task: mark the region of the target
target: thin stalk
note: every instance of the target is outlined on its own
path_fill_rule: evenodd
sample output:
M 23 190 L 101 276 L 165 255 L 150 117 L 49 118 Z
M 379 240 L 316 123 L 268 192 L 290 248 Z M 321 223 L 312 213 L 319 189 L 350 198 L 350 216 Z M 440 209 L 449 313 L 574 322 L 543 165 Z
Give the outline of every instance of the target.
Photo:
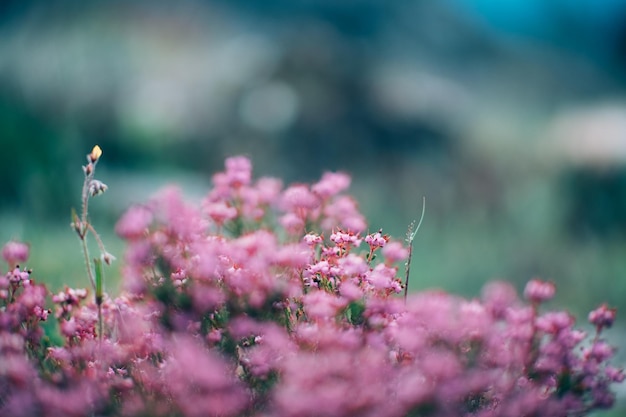
M 78 235 L 80 240 L 88 277 L 95 296 L 95 300 L 98 310 L 98 336 L 100 341 L 102 340 L 103 330 L 102 305 L 103 297 L 102 287 L 103 275 L 102 260 L 94 258 L 95 276 L 90 261 L 90 256 L 87 241 L 87 235 L 91 231 L 102 253 L 104 261 L 108 264 L 112 257 L 105 251 L 103 242 L 98 234 L 88 220 L 89 198 L 107 189 L 105 184 L 98 182 L 101 189 L 96 193 L 92 190 L 94 179 L 96 165 L 102 153 L 101 149 L 96 145 L 91 152 L 87 156 L 88 164 L 83 168 L 85 176 L 82 189 L 81 198 L 81 215 L 79 219 L 74 209 L 72 211 L 72 224 Z
M 85 236 L 80 239 L 86 266 L 88 277 L 90 281 L 93 290 L 96 291 L 96 282 L 91 267 L 90 260 L 89 262 L 90 257 L 86 240 L 86 236 Z
M 407 260 L 406 264 L 405 279 L 404 298 L 405 304 L 407 299 L 409 282 L 411 261 L 412 257 L 413 243 L 415 237 L 422 224 L 425 214 L 425 210 L 426 206 L 425 197 L 423 197 L 423 204 L 421 216 L 416 228 L 413 230 L 414 221 L 412 222 L 407 233 L 407 241 L 409 245 L 408 250 L 409 251 Z
M 98 309 L 98 333 L 99 341 L 102 342 L 103 330 L 102 305 L 103 299 L 103 287 L 104 273 L 103 269 L 102 260 L 95 257 L 93 261 L 95 268 L 96 276 L 96 280 L 95 299 Z
M 108 253 L 100 236 L 96 231 L 91 224 L 88 224 L 88 228 L 90 232 L 94 235 L 93 236 L 96 241 L 99 248 L 102 254 L 106 256 L 110 256 Z M 109 263 L 105 258 L 105 263 L 109 264 Z

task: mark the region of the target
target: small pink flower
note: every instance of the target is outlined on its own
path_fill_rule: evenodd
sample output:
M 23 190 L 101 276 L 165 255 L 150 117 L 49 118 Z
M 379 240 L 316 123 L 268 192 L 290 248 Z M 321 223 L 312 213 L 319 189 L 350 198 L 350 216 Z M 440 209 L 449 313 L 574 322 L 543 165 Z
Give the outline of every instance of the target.
M 612 366 L 607 366 L 605 369 L 606 374 L 608 378 L 612 381 L 620 383 L 624 381 L 625 377 L 624 370 L 622 369 L 616 368 Z
M 310 191 L 306 185 L 292 185 L 283 192 L 281 200 L 281 209 L 288 211 L 292 211 L 300 209 L 308 210 L 312 210 L 316 208 L 320 205 L 319 199 Z
M 362 289 L 355 283 L 351 281 L 346 281 L 341 284 L 339 291 L 341 296 L 349 301 L 353 301 L 362 298 L 364 294 Z
M 388 236 L 386 236 L 382 235 L 381 231 L 380 231 L 373 234 L 370 234 L 365 237 L 365 241 L 373 250 L 373 248 L 377 248 L 384 247 L 389 239 Z
M 382 253 L 388 263 L 393 263 L 407 259 L 408 255 L 408 250 L 401 243 L 396 241 L 393 241 L 386 244 L 382 249 Z
M 583 352 L 583 356 L 587 359 L 593 359 L 599 362 L 603 362 L 609 359 L 613 356 L 613 348 L 607 343 L 603 341 L 599 341 L 595 343 L 590 347 Z
M 300 269 L 305 268 L 312 258 L 312 253 L 310 248 L 301 243 L 296 244 L 291 244 L 283 246 L 276 251 L 273 257 L 273 262 L 281 266 L 285 266 Z
M 30 276 L 29 270 L 21 270 L 16 266 L 13 270 L 7 274 L 7 278 L 11 283 L 16 284 L 28 285 Z
M 372 285 L 374 289 L 379 290 L 390 290 L 393 292 L 400 292 L 401 288 L 398 284 L 395 278 L 396 269 L 388 267 L 383 264 L 378 264 L 370 273 L 366 278 L 368 282 Z
M 325 320 L 334 318 L 339 312 L 343 308 L 347 305 L 347 300 L 341 297 L 337 297 L 321 290 L 316 290 L 306 294 L 303 298 L 303 305 L 308 318 L 315 320 Z
M 534 303 L 539 303 L 547 301 L 553 298 L 555 294 L 556 288 L 552 282 L 544 281 L 537 279 L 533 279 L 527 283 L 525 288 L 524 293 L 525 298 Z
M 206 202 L 203 206 L 204 211 L 216 224 L 221 226 L 227 221 L 234 220 L 237 216 L 237 209 L 228 205 L 222 201 L 216 202 Z
M 146 206 L 137 205 L 129 208 L 120 219 L 115 226 L 115 231 L 120 237 L 131 240 L 140 238 L 144 236 L 153 219 L 153 214 Z
M 341 268 L 343 274 L 353 277 L 358 277 L 364 274 L 369 271 L 369 267 L 366 261 L 361 257 L 355 254 L 350 253 L 345 257 L 338 260 L 338 264 Z
M 310 246 L 314 246 L 318 244 L 323 242 L 323 238 L 321 236 L 314 233 L 308 233 L 303 237 L 303 241 L 308 245 Z
M 10 241 L 3 246 L 2 252 L 2 256 L 5 261 L 12 267 L 20 263 L 25 263 L 29 256 L 29 249 L 28 245 L 20 242 L 14 241 Z
M 607 328 L 611 327 L 615 319 L 617 310 L 614 308 L 609 308 L 607 304 L 603 304 L 598 308 L 590 312 L 588 318 L 591 324 L 595 325 L 599 329 L 603 328 Z
M 234 187 L 238 187 L 244 185 L 249 185 L 251 181 L 252 171 L 252 166 L 251 162 L 247 157 L 241 156 L 226 158 L 225 164 L 226 170 L 226 180 L 228 184 Z
M 287 213 L 279 218 L 279 222 L 283 228 L 289 232 L 289 233 L 294 234 L 301 232 L 304 228 L 305 224 L 302 218 L 293 213 Z
M 259 203 L 264 204 L 271 204 L 275 202 L 280 194 L 282 187 L 282 181 L 276 178 L 264 177 L 266 178 L 261 178 L 256 182 L 255 187 L 258 193 Z
M 347 189 L 350 185 L 351 179 L 349 175 L 340 172 L 336 173 L 330 172 L 325 172 L 320 181 L 312 186 L 312 191 L 324 199 L 331 197 Z
M 331 234 L 330 238 L 336 245 L 341 246 L 345 244 L 351 244 L 358 247 L 361 243 L 362 239 L 357 234 L 350 232 L 346 232 L 339 230 Z
M 546 333 L 555 335 L 563 330 L 568 328 L 574 324 L 574 320 L 572 316 L 566 312 L 561 311 L 557 312 L 548 312 L 537 318 L 536 323 L 536 328 Z
M 492 281 L 484 286 L 482 290 L 482 298 L 486 307 L 495 318 L 504 318 L 508 308 L 517 306 L 519 303 L 518 295 L 515 289 L 510 283 L 501 281 Z
M 367 225 L 364 216 L 359 212 L 357 202 L 349 196 L 341 195 L 329 201 L 331 202 L 324 207 L 324 215 L 325 217 L 322 222 L 322 227 L 326 229 L 331 229 L 337 227 L 355 232 L 360 232 L 366 229 Z
M 69 320 L 60 322 L 60 326 L 61 332 L 64 336 L 69 337 L 75 336 L 78 328 L 77 324 L 74 318 L 72 318 Z

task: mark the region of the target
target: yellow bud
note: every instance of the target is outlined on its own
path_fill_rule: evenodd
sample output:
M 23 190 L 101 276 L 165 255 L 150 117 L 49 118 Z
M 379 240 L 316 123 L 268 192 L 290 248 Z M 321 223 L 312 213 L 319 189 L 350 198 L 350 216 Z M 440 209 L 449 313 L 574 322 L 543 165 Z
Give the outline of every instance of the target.
M 97 145 L 95 145 L 92 150 L 89 156 L 89 157 L 92 162 L 96 162 L 100 157 L 102 155 L 102 151 L 100 147 Z

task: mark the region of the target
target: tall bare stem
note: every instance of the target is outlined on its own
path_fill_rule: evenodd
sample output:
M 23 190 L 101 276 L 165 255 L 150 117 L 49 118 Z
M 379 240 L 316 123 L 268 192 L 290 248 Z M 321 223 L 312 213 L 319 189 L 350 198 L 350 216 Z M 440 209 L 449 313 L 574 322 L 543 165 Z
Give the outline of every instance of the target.
M 414 221 L 410 224 L 407 232 L 406 241 L 408 244 L 408 252 L 409 250 L 407 261 L 405 265 L 406 266 L 405 273 L 404 298 L 406 304 L 408 293 L 408 288 L 409 282 L 411 261 L 412 257 L 413 243 L 415 237 L 422 224 L 424 218 L 426 205 L 425 198 L 423 196 L 423 204 L 421 216 L 419 221 L 416 227 Z
M 81 198 L 81 213 L 80 218 L 74 209 L 72 209 L 72 223 L 71 225 L 78 235 L 81 245 L 88 277 L 95 297 L 95 301 L 98 309 L 98 336 L 100 341 L 102 340 L 103 330 L 102 305 L 103 298 L 102 285 L 103 278 L 102 261 L 109 264 L 113 258 L 106 250 L 100 237 L 89 222 L 88 213 L 90 197 L 96 196 L 106 191 L 108 187 L 103 183 L 94 178 L 96 165 L 103 152 L 97 144 L 87 156 L 88 164 L 82 167 L 85 175 L 82 189 Z M 101 253 L 101 259 L 94 257 L 92 267 L 87 240 L 87 236 L 90 231 L 93 234 Z

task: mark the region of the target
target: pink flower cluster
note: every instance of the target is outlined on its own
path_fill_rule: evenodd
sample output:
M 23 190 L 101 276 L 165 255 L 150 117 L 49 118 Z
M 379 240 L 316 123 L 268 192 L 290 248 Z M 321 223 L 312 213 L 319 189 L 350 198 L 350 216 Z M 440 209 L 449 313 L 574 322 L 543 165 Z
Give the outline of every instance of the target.
M 67 288 L 51 298 L 62 344 L 52 345 L 40 326 L 48 317 L 45 287 L 34 283 L 29 274 L 13 264 L 26 261 L 23 248 L 11 242 L 2 253 L 10 268 L 0 283 L 0 415 L 23 416 L 285 416 L 465 416 L 498 417 L 583 415 L 594 409 L 612 406 L 611 385 L 624 379 L 623 372 L 609 364 L 614 349 L 602 339 L 602 331 L 613 323 L 616 311 L 604 305 L 588 316 L 597 331 L 590 337 L 574 327 L 574 317 L 563 311 L 540 312 L 541 303 L 554 296 L 554 284 L 531 280 L 525 290 L 526 304 L 511 285 L 503 282 L 489 283 L 480 299 L 466 300 L 441 291 L 421 292 L 404 299 L 397 295 L 405 289 L 398 264 L 407 260 L 409 250 L 380 231 L 369 234 L 355 201 L 344 193 L 351 179 L 342 173 L 326 173 L 317 184 L 288 186 L 271 177 L 253 181 L 251 162 L 244 157 L 227 158 L 225 171 L 213 176 L 214 186 L 199 207 L 187 203 L 176 188 L 165 189 L 144 205 L 131 207 L 118 222 L 115 231 L 129 242 L 123 269 L 123 292 L 117 299 L 103 298 L 104 335 L 98 335 L 98 308 L 87 291 Z

